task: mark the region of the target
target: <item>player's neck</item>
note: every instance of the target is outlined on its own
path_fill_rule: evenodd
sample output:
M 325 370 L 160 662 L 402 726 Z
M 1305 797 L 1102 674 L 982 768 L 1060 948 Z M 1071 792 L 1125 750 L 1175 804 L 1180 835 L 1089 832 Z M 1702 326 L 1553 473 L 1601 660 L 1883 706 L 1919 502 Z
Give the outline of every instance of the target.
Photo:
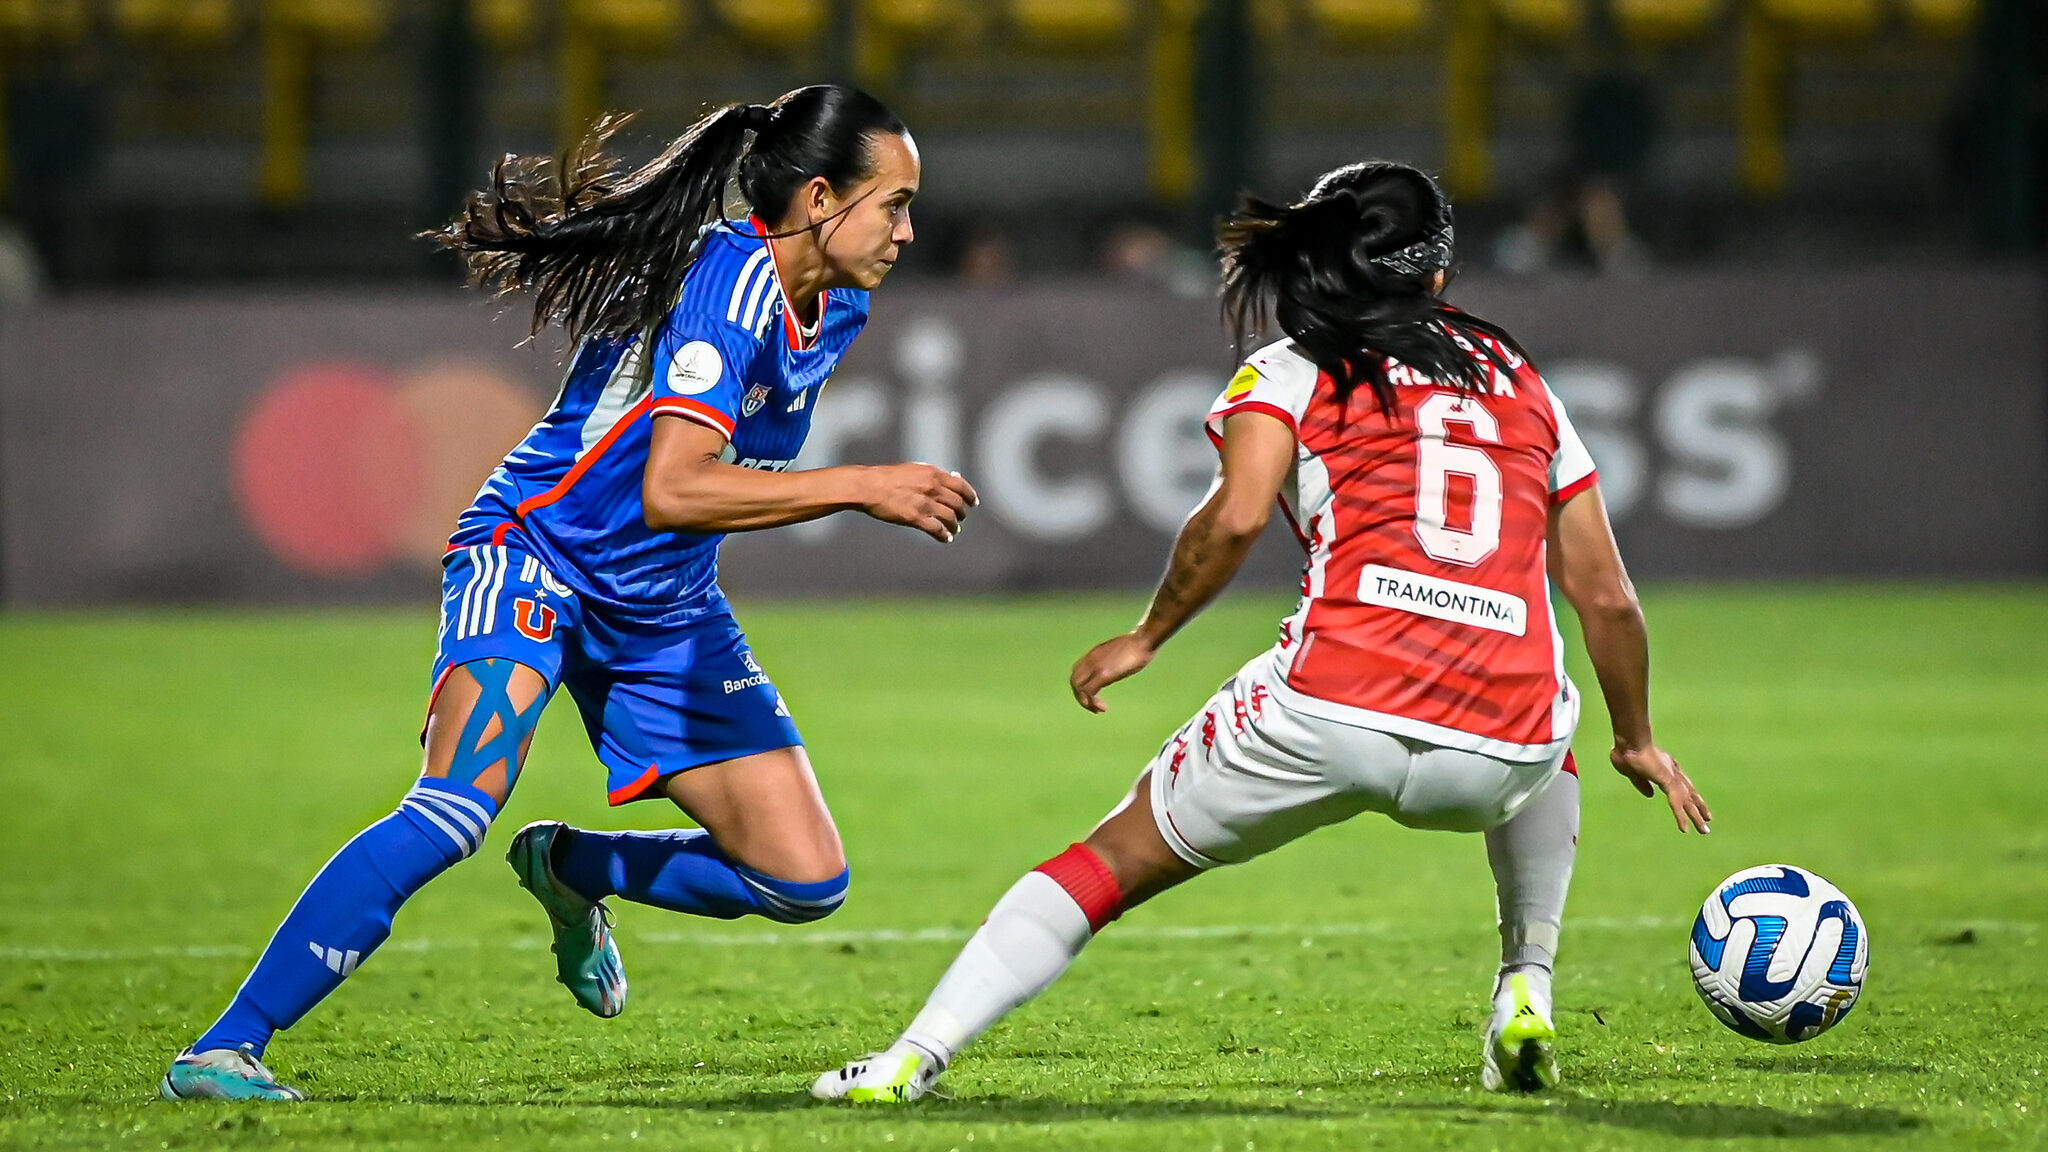
M 828 272 L 823 256 L 815 241 L 815 233 L 807 231 L 768 240 L 768 244 L 789 313 L 800 328 L 810 329 L 816 326 L 819 299 L 827 285 Z

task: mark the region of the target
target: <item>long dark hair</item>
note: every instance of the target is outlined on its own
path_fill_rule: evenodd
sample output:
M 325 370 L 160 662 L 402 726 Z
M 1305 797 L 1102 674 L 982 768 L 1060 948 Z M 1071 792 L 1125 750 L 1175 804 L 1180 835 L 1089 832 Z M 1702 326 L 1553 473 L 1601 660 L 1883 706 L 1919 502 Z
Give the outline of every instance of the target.
M 793 90 L 768 105 L 728 105 L 697 121 L 652 161 L 627 174 L 604 147 L 626 118 L 608 115 L 561 161 L 507 154 L 495 165 L 490 186 L 472 195 L 453 222 L 422 235 L 462 255 L 475 283 L 502 293 L 523 288 L 535 291 L 533 331 L 560 322 L 572 338 L 627 336 L 657 326 L 672 307 L 705 225 L 723 218 L 728 185 L 735 181 L 747 205 L 771 224 L 782 217 L 798 188 L 820 176 L 842 193 L 873 172 L 871 134 L 907 134 L 903 122 L 876 98 L 849 86 L 817 85 Z
M 1409 165 L 1371 160 L 1334 170 L 1320 179 L 1306 198 L 1286 207 L 1247 196 L 1219 228 L 1219 243 L 1223 258 L 1223 306 L 1242 356 L 1247 338 L 1264 329 L 1267 315 L 1334 382 L 1341 413 L 1360 383 L 1369 386 L 1383 415 L 1392 412 L 1395 391 L 1384 370 L 1389 357 L 1460 389 L 1482 389 L 1489 379 L 1481 356 L 1498 360 L 1481 335 L 1527 359 L 1517 343 L 1501 327 L 1445 305 L 1433 283 L 1439 270 L 1449 274 L 1452 256 L 1452 217 L 1449 203 L 1431 176 Z

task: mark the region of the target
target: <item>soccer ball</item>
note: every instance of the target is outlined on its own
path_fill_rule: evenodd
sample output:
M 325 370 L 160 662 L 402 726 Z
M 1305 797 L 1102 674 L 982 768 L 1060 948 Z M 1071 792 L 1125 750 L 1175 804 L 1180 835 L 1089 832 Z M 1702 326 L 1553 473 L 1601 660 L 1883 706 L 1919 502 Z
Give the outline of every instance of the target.
M 1747 1037 L 1777 1044 L 1801 1043 L 1826 1031 L 1848 1014 L 1860 994 L 1868 961 L 1868 936 L 1858 911 L 1841 891 L 1812 872 L 1785 865 L 1766 865 L 1738 872 L 1719 884 L 1705 902 L 1692 930 L 1689 954 L 1697 992 L 1721 1023 Z

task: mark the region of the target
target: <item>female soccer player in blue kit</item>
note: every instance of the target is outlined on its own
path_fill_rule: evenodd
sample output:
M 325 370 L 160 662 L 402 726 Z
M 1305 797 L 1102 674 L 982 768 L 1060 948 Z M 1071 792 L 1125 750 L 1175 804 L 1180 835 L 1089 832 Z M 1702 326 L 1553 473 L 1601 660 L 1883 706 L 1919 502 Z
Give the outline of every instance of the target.
M 323 999 L 387 938 L 397 909 L 435 875 L 476 851 L 515 784 L 539 715 L 556 687 L 567 687 L 608 776 L 611 804 L 666 795 L 702 829 L 600 834 L 541 821 L 517 833 L 508 858 L 553 924 L 559 978 L 587 1010 L 606 1018 L 624 1009 L 627 985 L 601 900 L 611 895 L 695 915 L 813 922 L 839 907 L 849 884 L 841 843 L 787 708 L 753 657 L 717 584 L 716 549 L 724 533 L 772 528 L 851 509 L 949 542 L 977 496 L 962 478 L 923 464 L 785 471 L 804 442 L 817 394 L 867 319 L 867 297 L 913 237 L 908 208 L 921 179 L 918 152 L 904 124 L 870 95 L 841 86 L 808 86 L 764 106 L 730 106 L 698 122 L 656 159 L 630 174 L 600 154 L 603 126 L 552 179 L 536 161 L 509 157 L 437 240 L 464 255 L 481 284 L 536 293 L 535 329 L 560 322 L 579 345 L 554 406 L 490 477 L 450 539 L 422 776 L 392 813 L 354 837 L 315 876 L 220 1019 L 175 1060 L 159 1086 L 164 1098 L 304 1099 L 260 1063 L 268 1041 Z M 745 221 L 723 218 L 727 189 L 734 181 L 753 212 Z

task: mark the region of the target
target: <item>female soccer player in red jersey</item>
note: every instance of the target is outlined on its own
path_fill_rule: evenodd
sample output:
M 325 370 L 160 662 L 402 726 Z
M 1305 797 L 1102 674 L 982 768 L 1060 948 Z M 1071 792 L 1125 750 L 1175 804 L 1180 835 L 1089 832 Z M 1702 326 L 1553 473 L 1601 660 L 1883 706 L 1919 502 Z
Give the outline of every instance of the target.
M 1180 532 L 1167 570 L 1140 625 L 1091 649 L 1074 667 L 1070 687 L 1081 706 L 1100 713 L 1103 688 L 1143 670 L 1169 638 L 1225 588 L 1279 503 L 1307 552 L 1302 598 L 1272 648 L 1256 656 L 1166 743 L 1122 803 L 1085 839 L 1024 876 L 998 903 L 894 1045 L 818 1078 L 813 1095 L 867 1102 L 912 1101 L 983 1030 L 1056 980 L 1092 936 L 1125 910 L 1218 865 L 1239 863 L 1362 811 L 1380 812 L 1409 827 L 1483 832 L 1497 884 L 1502 956 L 1482 1057 L 1485 1086 L 1533 1089 L 1556 1083 L 1550 982 L 1578 829 L 1579 781 L 1569 750 L 1581 701 L 1566 674 L 1545 580 L 1554 581 L 1574 607 L 1615 728 L 1611 764 L 1645 796 L 1662 789 L 1680 829 L 1708 830 L 1708 806 L 1651 732 L 1645 623 L 1612 536 L 1591 461 L 1556 398 L 1507 332 L 1441 302 L 1453 248 L 1450 208 L 1433 180 L 1413 167 L 1374 161 L 1329 172 L 1302 202 L 1283 208 L 1250 199 L 1224 227 L 1225 299 L 1242 341 L 1270 313 L 1286 337 L 1249 355 L 1207 418 L 1222 458 L 1218 483 Z
M 724 533 L 768 529 L 851 509 L 949 542 L 977 497 L 960 477 L 923 464 L 788 471 L 808 432 L 814 398 L 864 324 L 868 297 L 912 238 L 908 207 L 920 184 L 919 154 L 903 122 L 868 94 L 819 85 L 790 92 L 770 105 L 730 106 L 702 119 L 650 164 L 627 174 L 598 152 L 604 128 L 557 174 L 511 156 L 438 240 L 464 255 L 481 282 L 535 293 L 535 329 L 559 321 L 579 347 L 554 406 L 489 478 L 449 543 L 422 776 L 393 812 L 347 843 L 311 882 L 220 1019 L 174 1062 L 159 1087 L 163 1097 L 301 1099 L 260 1063 L 266 1044 L 341 984 L 387 937 L 397 908 L 437 874 L 475 851 L 514 786 L 541 710 L 559 685 L 575 699 L 615 803 L 666 796 L 703 829 L 598 834 L 543 821 L 518 832 L 509 859 L 553 924 L 558 977 L 587 1010 L 608 1018 L 624 1009 L 627 985 L 602 900 L 611 895 L 695 915 L 816 921 L 841 905 L 849 879 L 840 841 L 788 709 L 749 649 L 717 584 L 717 548 Z M 723 218 L 728 186 L 735 184 L 753 211 L 744 221 Z

